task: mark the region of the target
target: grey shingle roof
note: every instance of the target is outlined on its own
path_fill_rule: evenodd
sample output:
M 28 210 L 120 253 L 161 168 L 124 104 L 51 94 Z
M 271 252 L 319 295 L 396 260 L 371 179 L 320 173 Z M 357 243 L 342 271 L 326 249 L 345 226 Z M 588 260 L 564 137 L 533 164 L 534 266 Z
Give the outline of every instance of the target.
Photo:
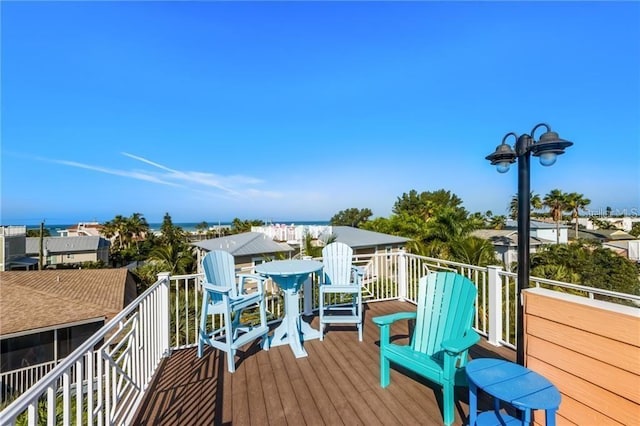
M 517 231 L 511 230 L 482 229 L 471 232 L 471 235 L 483 239 L 488 240 L 497 246 L 517 246 L 518 242 L 517 237 Z M 540 238 L 534 237 L 530 237 L 530 246 L 534 246 L 551 243 L 556 243 Z
M 353 248 L 371 247 L 375 246 L 395 244 L 403 244 L 411 240 L 408 238 L 381 233 L 347 226 L 332 226 L 332 232 L 336 237 L 336 241 L 344 243 Z
M 90 251 L 95 251 L 102 247 L 109 246 L 109 241 L 98 236 L 73 236 L 71 237 L 44 237 L 43 245 L 51 254 L 60 253 Z M 26 240 L 26 255 L 33 255 L 39 253 L 39 237 L 28 237 Z
M 214 250 L 224 250 L 235 256 L 240 256 L 257 255 L 267 253 L 288 252 L 293 251 L 292 247 L 285 243 L 279 243 L 272 240 L 263 233 L 255 232 L 248 232 L 246 233 L 236 234 L 229 236 L 206 240 L 194 243 L 193 245 L 209 251 Z

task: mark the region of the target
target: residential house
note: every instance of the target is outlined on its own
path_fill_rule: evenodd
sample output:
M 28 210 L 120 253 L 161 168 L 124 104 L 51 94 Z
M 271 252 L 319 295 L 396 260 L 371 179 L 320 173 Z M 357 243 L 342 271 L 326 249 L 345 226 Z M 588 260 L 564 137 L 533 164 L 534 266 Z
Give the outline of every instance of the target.
M 627 258 L 636 262 L 640 262 L 640 240 L 627 232 L 617 229 L 610 230 L 600 229 L 595 230 L 579 230 L 577 236 L 578 239 L 597 241 L 601 243 L 603 247 L 611 250 L 623 257 Z M 573 239 L 576 239 L 575 230 L 570 230 L 569 236 Z
M 0 271 L 5 271 L 23 269 L 37 269 L 38 260 L 26 256 L 26 226 L 1 226 L 0 231 Z
M 331 226 L 325 231 L 324 236 L 333 235 L 336 237 L 336 241 L 344 243 L 351 247 L 354 251 L 354 255 L 388 253 L 395 252 L 405 247 L 410 240 L 409 238 L 386 234 L 368 230 L 347 226 Z
M 117 269 L 78 269 L 31 271 L 14 271 L 0 272 L 0 337 L 1 371 L 3 372 L 62 359 L 98 330 L 110 319 L 136 298 L 136 286 L 133 276 L 124 268 Z
M 108 265 L 109 259 L 109 251 L 110 243 L 107 239 L 97 236 L 76 236 L 72 237 L 44 237 L 43 244 L 44 267 L 55 267 L 59 265 L 79 264 L 85 262 L 94 262 L 101 261 Z M 34 237 L 26 238 L 26 255 L 37 259 L 40 251 L 40 238 Z
M 60 237 L 83 236 L 102 236 L 101 231 L 102 233 L 103 226 L 98 222 L 80 222 L 76 225 L 74 225 L 64 230 L 58 231 Z
M 203 256 L 208 252 L 214 250 L 223 250 L 232 254 L 235 259 L 236 268 L 251 267 L 261 263 L 266 260 L 275 259 L 282 257 L 289 258 L 295 250 L 286 243 L 274 241 L 265 234 L 258 232 L 247 232 L 223 237 L 205 240 L 192 243 L 196 248 L 198 268 L 200 268 L 200 263 Z
M 511 270 L 513 265 L 517 263 L 518 251 L 517 231 L 513 230 L 505 230 L 483 229 L 474 231 L 470 235 L 491 241 L 494 246 L 496 254 L 496 259 L 504 264 L 506 270 Z M 530 236 L 530 253 L 534 253 L 542 246 L 546 244 L 556 244 L 555 240 L 553 241 L 544 240 L 536 237 Z
M 557 237 L 557 228 L 555 223 L 543 222 L 545 221 L 530 220 L 530 236 L 553 243 L 557 243 L 566 244 L 568 241 L 568 232 L 569 226 L 562 224 L 559 225 L 559 241 Z M 505 229 L 512 230 L 517 230 L 518 226 L 517 221 L 511 220 L 507 220 L 505 227 Z

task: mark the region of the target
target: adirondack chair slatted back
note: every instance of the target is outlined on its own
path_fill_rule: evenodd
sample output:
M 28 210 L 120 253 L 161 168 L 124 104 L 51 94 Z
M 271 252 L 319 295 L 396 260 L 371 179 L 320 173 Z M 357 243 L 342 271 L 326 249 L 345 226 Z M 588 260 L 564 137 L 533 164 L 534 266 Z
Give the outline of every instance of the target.
M 202 261 L 202 266 L 205 276 L 205 281 L 213 285 L 231 288 L 230 297 L 234 298 L 238 296 L 236 281 L 235 266 L 234 257 L 228 252 L 220 250 L 214 250 L 206 254 Z M 222 298 L 217 294 L 211 294 L 213 303 L 221 302 Z
M 349 285 L 351 282 L 353 249 L 345 243 L 333 243 L 324 247 L 322 251 L 323 257 L 323 272 L 325 276 L 325 282 L 338 285 Z
M 425 275 L 420 280 L 418 299 L 418 308 L 414 332 L 411 344 L 414 350 L 434 357 L 442 360 L 441 342 L 454 338 L 461 338 L 471 326 L 474 312 L 474 307 L 477 290 L 473 282 L 461 275 L 451 272 L 441 272 Z M 462 354 L 466 357 L 466 353 Z

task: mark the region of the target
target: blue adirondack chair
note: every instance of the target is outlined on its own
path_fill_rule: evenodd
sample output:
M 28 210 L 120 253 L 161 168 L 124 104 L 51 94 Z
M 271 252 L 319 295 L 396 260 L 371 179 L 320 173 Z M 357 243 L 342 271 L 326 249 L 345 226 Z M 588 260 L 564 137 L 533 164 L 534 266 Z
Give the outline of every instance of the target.
M 390 361 L 414 372 L 443 387 L 443 416 L 444 424 L 449 425 L 454 421 L 454 386 L 467 386 L 464 368 L 468 360 L 468 349 L 479 341 L 479 335 L 471 328 L 477 291 L 473 282 L 461 275 L 451 272 L 436 272 L 420 277 L 417 312 L 402 312 L 373 318 L 373 322 L 380 327 L 380 384 L 384 388 L 390 384 Z M 390 325 L 396 321 L 415 319 L 415 326 L 409 345 L 401 345 L 390 342 Z
M 334 241 L 323 248 L 323 267 L 322 280 L 319 287 L 319 296 L 320 340 L 323 340 L 324 330 L 325 325 L 333 323 L 342 324 L 356 324 L 358 331 L 359 341 L 362 341 L 362 292 L 361 287 L 362 271 L 352 264 L 353 250 L 346 244 Z M 351 301 L 346 305 L 334 300 L 327 301 L 325 295 L 335 295 L 340 293 L 351 295 Z
M 262 338 L 262 348 L 268 351 L 268 328 L 266 320 L 266 313 L 264 293 L 264 277 L 252 274 L 235 274 L 234 257 L 226 251 L 216 250 L 206 254 L 202 261 L 202 266 L 205 276 L 205 280 L 202 284 L 202 306 L 199 330 L 198 349 L 198 357 L 202 356 L 205 343 L 226 353 L 229 372 L 235 372 L 235 357 L 237 349 L 258 338 Z M 260 324 L 253 326 L 240 323 L 243 310 L 259 308 Z M 224 317 L 222 324 L 216 328 L 213 324 L 221 324 L 213 317 L 220 314 Z M 249 281 L 255 283 L 254 288 L 247 286 Z

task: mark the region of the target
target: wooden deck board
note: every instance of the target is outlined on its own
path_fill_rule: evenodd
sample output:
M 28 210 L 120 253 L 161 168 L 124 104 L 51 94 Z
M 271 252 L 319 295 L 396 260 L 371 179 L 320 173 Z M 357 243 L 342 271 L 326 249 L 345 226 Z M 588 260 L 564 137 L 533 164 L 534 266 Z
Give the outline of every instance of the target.
M 202 358 L 198 360 L 195 348 L 176 351 L 160 365 L 134 420 L 137 425 L 327 425 L 356 424 L 379 425 L 416 424 L 441 424 L 439 389 L 420 377 L 391 368 L 391 385 L 384 389 L 379 386 L 379 329 L 370 319 L 376 316 L 415 309 L 412 304 L 393 301 L 366 304 L 363 342 L 359 342 L 356 328 L 348 325 L 334 325 L 329 327 L 323 341 L 315 340 L 304 342 L 309 357 L 296 359 L 288 345 L 273 347 L 263 352 L 257 344 L 248 345 L 236 360 L 236 372 L 232 374 L 227 371 L 225 356 L 209 347 Z M 495 348 L 483 340 L 470 351 L 472 357 L 498 357 L 513 360 L 516 354 L 508 348 Z M 466 419 L 468 408 L 468 397 L 466 389 L 460 389 L 456 394 L 456 425 L 461 425 Z M 408 339 L 409 328 L 406 323 L 392 325 L 391 335 L 400 341 Z M 312 326 L 318 328 L 318 318 L 312 320 Z

